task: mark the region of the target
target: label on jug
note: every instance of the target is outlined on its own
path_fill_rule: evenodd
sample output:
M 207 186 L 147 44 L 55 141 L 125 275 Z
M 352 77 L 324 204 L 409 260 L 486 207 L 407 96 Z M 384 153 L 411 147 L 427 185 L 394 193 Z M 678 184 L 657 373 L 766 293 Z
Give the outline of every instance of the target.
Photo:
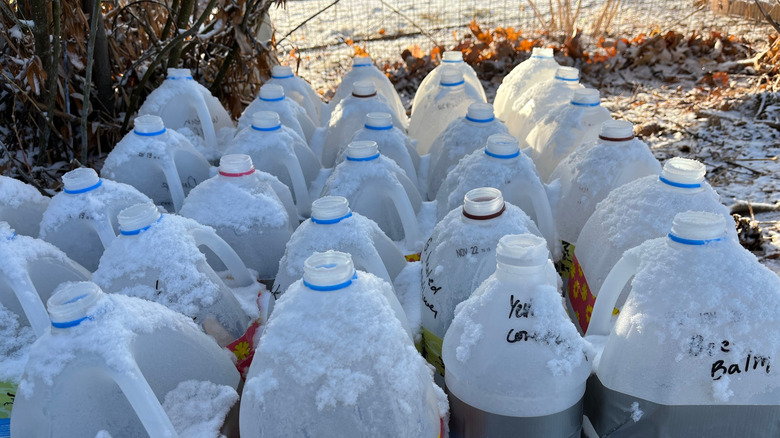
M 255 353 L 254 338 L 260 325 L 259 320 L 255 320 L 243 335 L 225 347 L 232 352 L 236 357 L 237 361 L 235 365 L 242 377 L 242 379 L 245 379 Z
M 0 381 L 0 438 L 5 438 L 10 437 L 10 419 L 17 388 L 17 385 L 13 383 Z
M 404 256 L 407 262 L 417 262 L 421 260 L 421 252 L 419 252 L 417 253 L 409 254 Z
M 589 287 L 581 266 L 575 254 L 573 255 L 572 264 L 569 273 L 566 291 L 569 301 L 573 310 L 576 321 L 579 325 L 583 333 L 586 332 L 590 321 L 596 298 L 593 294 Z
M 422 330 L 422 336 L 423 340 L 422 345 L 422 355 L 430 364 L 434 366 L 437 372 L 442 376 L 444 376 L 445 369 L 442 354 L 442 339 L 423 327 Z

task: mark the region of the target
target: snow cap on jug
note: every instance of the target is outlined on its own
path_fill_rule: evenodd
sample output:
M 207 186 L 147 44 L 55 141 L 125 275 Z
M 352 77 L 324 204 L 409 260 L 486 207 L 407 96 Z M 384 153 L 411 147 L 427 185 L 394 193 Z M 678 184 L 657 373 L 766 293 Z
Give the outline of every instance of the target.
M 573 97 L 572 95 L 571 104 L 577 106 L 591 107 L 600 105 L 600 95 L 599 91 L 594 89 L 588 88 L 583 88 L 575 91 Z
M 275 84 L 266 84 L 261 87 L 258 97 L 261 99 L 259 100 L 268 101 L 279 101 L 283 100 L 285 96 L 284 89 L 281 85 Z
M 291 67 L 286 65 L 276 65 L 272 67 L 271 77 L 277 79 L 284 79 L 293 77 L 294 75 Z
M 134 133 L 139 136 L 149 137 L 163 134 L 166 130 L 164 123 L 161 117 L 154 115 L 144 115 L 134 118 Z
M 499 240 L 496 251 L 496 259 L 499 265 L 501 264 L 520 267 L 532 267 L 544 265 L 548 262 L 549 253 L 546 240 L 538 236 L 531 234 L 518 234 L 504 236 Z
M 532 57 L 535 58 L 553 58 L 553 49 L 551 48 L 546 48 L 534 47 L 532 50 Z
M 463 75 L 460 70 L 454 67 L 446 67 L 442 69 L 440 81 L 440 85 L 450 87 L 461 85 L 464 83 L 464 79 Z
M 599 139 L 610 142 L 623 142 L 632 140 L 634 138 L 633 129 L 633 124 L 630 122 L 622 120 L 610 120 L 603 124 L 600 132 Z
M 12 240 L 17 235 L 14 229 L 5 221 L 0 221 L 0 239 L 7 240 Z
M 571 67 L 561 66 L 556 70 L 555 79 L 566 81 L 574 82 L 578 81 L 579 77 L 579 70 L 575 68 Z
M 68 282 L 61 284 L 47 302 L 47 308 L 52 327 L 58 329 L 65 329 L 76 326 L 85 320 L 90 318 L 88 312 L 97 300 L 103 295 L 103 291 L 94 283 L 90 281 L 84 281 L 80 282 Z
M 484 153 L 493 158 L 505 159 L 512 158 L 519 156 L 519 143 L 517 139 L 511 135 L 501 134 L 494 134 L 487 138 L 487 142 Z
M 494 120 L 494 110 L 493 105 L 485 103 L 478 103 L 472 103 L 468 108 L 466 118 L 469 121 L 475 123 L 486 123 L 490 122 Z
M 463 216 L 469 219 L 476 220 L 485 220 L 494 218 L 499 216 L 504 212 L 506 207 L 504 201 L 501 191 L 495 188 L 489 187 L 482 187 L 471 190 L 464 195 L 463 212 Z
M 388 130 L 393 128 L 392 120 L 392 115 L 388 113 L 378 112 L 371 112 L 367 113 L 364 119 L 364 126 L 369 129 L 378 130 Z
M 125 235 L 134 235 L 146 230 L 153 224 L 161 219 L 162 215 L 156 206 L 151 203 L 143 203 L 134 205 L 123 210 L 118 214 L 117 218 L 120 230 L 120 234 Z
M 189 80 L 193 79 L 191 73 L 190 69 L 174 68 L 167 68 L 167 79 L 178 80 L 182 79 Z
M 252 128 L 259 131 L 272 131 L 281 128 L 282 122 L 281 124 L 279 113 L 272 111 L 256 111 L 252 117 Z
M 719 241 L 725 237 L 726 233 L 726 228 L 724 216 L 715 213 L 699 211 L 687 211 L 677 214 L 674 218 L 672 228 L 668 235 L 669 239 L 675 242 L 688 245 L 704 245 L 711 242 Z
M 375 159 L 379 157 L 378 144 L 374 141 L 353 141 L 347 147 L 347 160 L 352 161 L 367 161 Z
M 352 215 L 347 198 L 340 196 L 325 196 L 316 200 L 312 203 L 311 218 L 312 222 L 319 224 L 331 224 L 336 223 Z
M 229 154 L 221 157 L 219 165 L 219 174 L 228 177 L 239 177 L 253 174 L 255 170 L 251 157 L 245 154 Z
M 362 80 L 360 81 L 356 81 L 353 86 L 353 90 L 352 95 L 356 97 L 371 97 L 377 94 L 376 85 L 373 81 L 367 80 Z
M 78 168 L 66 173 L 62 177 L 63 185 L 63 191 L 68 194 L 75 194 L 84 193 L 98 188 L 101 184 L 101 180 L 95 170 L 90 168 Z
M 702 186 L 706 172 L 706 168 L 703 163 L 698 161 L 679 157 L 673 157 L 664 164 L 659 180 L 674 187 L 685 188 L 698 188 Z
M 463 62 L 463 53 L 460 51 L 445 51 L 442 57 L 442 61 L 446 63 L 456 63 Z
M 304 266 L 303 281 L 304 285 L 310 289 L 318 291 L 334 291 L 348 286 L 356 276 L 356 272 L 353 263 L 351 255 L 341 252 L 331 250 L 326 252 L 317 252 L 304 261 Z

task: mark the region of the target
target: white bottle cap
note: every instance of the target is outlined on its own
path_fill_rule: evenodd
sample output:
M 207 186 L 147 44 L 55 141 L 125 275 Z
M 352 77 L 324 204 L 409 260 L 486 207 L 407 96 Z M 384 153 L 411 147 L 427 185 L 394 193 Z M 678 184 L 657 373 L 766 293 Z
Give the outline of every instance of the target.
M 519 141 L 513 136 L 505 134 L 494 134 L 488 137 L 485 152 L 489 156 L 501 159 L 507 159 L 519 156 Z
M 219 174 L 228 177 L 239 177 L 253 174 L 255 170 L 251 157 L 245 154 L 229 154 L 223 155 L 220 159 L 219 168 Z
M 455 67 L 444 67 L 441 74 L 440 81 L 440 85 L 445 86 L 456 86 L 464 83 L 463 75 L 459 69 Z
M 715 213 L 696 211 L 688 211 L 679 213 L 674 217 L 672 227 L 668 237 L 673 241 L 680 243 L 691 245 L 702 245 L 711 242 L 721 240 L 724 236 L 726 232 L 726 226 L 724 216 Z
M 368 66 L 373 64 L 372 58 L 369 56 L 358 56 L 353 58 L 353 68 L 355 67 Z
M 486 103 L 472 103 L 468 108 L 467 112 L 466 119 L 472 122 L 479 123 L 485 123 L 490 122 L 494 120 L 494 110 L 493 105 Z
M 339 222 L 344 219 L 352 215 L 349 207 L 349 203 L 346 198 L 339 196 L 325 196 L 313 201 L 311 209 L 311 218 L 312 222 L 320 224 L 331 224 Z
M 11 240 L 16 236 L 15 230 L 5 221 L 0 221 L 0 241 Z
M 476 220 L 486 220 L 495 218 L 501 215 L 505 210 L 505 204 L 501 191 L 495 188 L 489 187 L 475 188 L 464 195 L 463 216 L 469 219 Z
M 141 136 L 155 136 L 164 133 L 166 129 L 163 121 L 159 116 L 153 115 L 144 115 L 134 118 L 134 134 Z
M 316 252 L 304 262 L 303 283 L 307 288 L 317 291 L 333 291 L 344 288 L 350 285 L 356 274 L 352 259 L 350 254 L 331 250 L 326 252 Z
M 545 48 L 535 47 L 533 48 L 532 49 L 532 55 L 533 57 L 542 58 L 553 58 L 553 49 L 551 48 Z
M 604 122 L 601 128 L 599 138 L 604 141 L 613 142 L 623 142 L 632 140 L 634 138 L 633 129 L 633 124 L 630 122 L 622 120 L 609 120 L 611 121 Z
M 77 326 L 86 319 L 89 319 L 89 311 L 103 294 L 103 291 L 94 283 L 90 281 L 82 281 L 80 282 L 66 282 L 57 287 L 54 293 L 47 301 L 47 309 L 53 327 L 59 329 L 65 329 Z
M 372 128 L 378 130 L 392 129 L 393 126 L 391 114 L 387 113 L 377 112 L 371 112 L 366 114 L 364 121 L 365 127 Z
M 586 107 L 598 106 L 600 103 L 600 94 L 598 90 L 587 88 L 575 90 L 571 100 L 571 104 L 579 106 L 588 106 Z
M 125 235 L 135 235 L 147 229 L 163 217 L 157 207 L 152 202 L 140 203 L 124 209 L 118 214 L 117 218 L 120 230 L 120 234 Z
M 272 111 L 256 111 L 252 116 L 252 126 L 255 130 L 264 131 L 270 131 L 275 130 L 281 127 L 281 123 L 279 113 Z
M 380 154 L 378 150 L 378 144 L 374 141 L 352 141 L 347 147 L 347 160 L 352 161 L 369 161 L 378 158 Z
M 66 173 L 61 177 L 64 185 L 63 192 L 70 194 L 75 194 L 84 193 L 96 189 L 101 185 L 101 181 L 96 171 L 90 168 L 78 168 Z
M 560 66 L 557 70 L 555 76 L 556 79 L 573 82 L 577 82 L 579 77 L 579 70 L 572 67 Z
M 370 97 L 376 95 L 376 86 L 374 82 L 369 80 L 362 80 L 360 81 L 356 81 L 353 85 L 353 90 L 352 95 L 356 97 Z
M 277 84 L 273 84 L 267 83 L 260 88 L 259 97 L 261 100 L 270 101 L 276 101 L 283 100 L 285 96 L 284 89 L 281 85 Z
M 167 79 L 192 79 L 191 71 L 189 69 L 173 68 L 167 68 Z
M 446 51 L 443 53 L 442 60 L 443 62 L 452 63 L 456 63 L 463 62 L 463 53 L 460 51 Z
M 289 78 L 294 76 L 293 71 L 291 67 L 286 65 L 276 65 L 272 67 L 272 78 L 281 79 Z
M 664 165 L 659 179 L 663 182 L 672 186 L 683 188 L 696 188 L 701 187 L 703 181 L 706 173 L 706 168 L 703 163 L 698 161 L 679 157 L 674 157 L 667 161 Z
M 527 267 L 544 265 L 548 262 L 549 253 L 545 239 L 532 234 L 519 234 L 515 235 L 506 235 L 499 240 L 496 251 L 496 259 L 498 263 L 514 266 L 520 266 Z

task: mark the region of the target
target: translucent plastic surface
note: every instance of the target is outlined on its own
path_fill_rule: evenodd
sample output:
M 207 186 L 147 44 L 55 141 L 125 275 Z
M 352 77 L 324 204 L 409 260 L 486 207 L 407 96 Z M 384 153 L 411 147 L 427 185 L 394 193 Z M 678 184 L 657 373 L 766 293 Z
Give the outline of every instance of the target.
M 33 237 L 38 237 L 40 224 L 42 216 L 49 203 L 49 198 L 44 196 L 35 188 L 16 179 L 0 175 L 0 220 L 8 223 L 17 233 Z
M 504 77 L 501 84 L 497 90 L 494 105 L 497 117 L 503 121 L 507 121 L 511 112 L 513 105 L 516 100 L 521 99 L 530 88 L 537 84 L 554 78 L 556 70 L 559 66 L 553 57 L 552 49 L 546 49 L 534 48 L 532 56 L 519 64 L 508 74 Z

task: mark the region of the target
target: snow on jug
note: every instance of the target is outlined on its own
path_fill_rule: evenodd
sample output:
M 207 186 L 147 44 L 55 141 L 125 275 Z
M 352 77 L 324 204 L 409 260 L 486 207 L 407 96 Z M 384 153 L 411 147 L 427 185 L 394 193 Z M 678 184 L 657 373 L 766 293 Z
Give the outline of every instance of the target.
M 209 90 L 194 80 L 189 69 L 168 68 L 167 77 L 159 87 L 150 93 L 138 111 L 138 116 L 149 115 L 161 117 L 166 127 L 177 131 L 185 129 L 198 137 L 202 138 L 205 143 L 205 149 L 199 150 L 210 160 L 217 159 L 221 155 L 220 148 L 225 139 L 232 137 L 234 128 L 233 122 L 230 116 L 217 98 L 212 95 Z
M 480 187 L 492 187 L 501 190 L 505 201 L 520 208 L 533 219 L 547 241 L 555 260 L 559 258 L 558 240 L 550 204 L 545 187 L 534 167 L 534 162 L 519 150 L 517 139 L 509 135 L 495 133 L 488 138 L 485 146 L 460 160 L 454 168 L 450 170 L 436 197 L 437 205 L 437 220 L 441 220 L 453 209 L 462 203 L 467 192 Z
M 226 154 L 246 154 L 251 157 L 257 169 L 273 175 L 290 188 L 299 214 L 303 217 L 308 217 L 311 205 L 309 189 L 314 180 L 318 177 L 321 166 L 319 160 L 302 139 L 291 130 L 281 123 L 278 113 L 267 111 L 259 111 L 254 114 L 251 126 L 242 130 L 235 138 L 232 143 L 226 150 Z
M 413 115 L 419 102 L 425 101 L 427 95 L 431 93 L 435 93 L 440 80 L 443 69 L 447 67 L 456 67 L 462 74 L 465 81 L 465 86 L 471 88 L 479 94 L 483 101 L 487 101 L 483 87 L 476 73 L 472 67 L 463 61 L 463 53 L 460 51 L 445 51 L 442 55 L 442 60 L 440 64 L 427 74 L 418 87 L 415 93 L 412 105 L 411 112 Z
M 290 286 L 280 300 L 261 339 L 244 388 L 240 411 L 241 436 L 245 438 L 294 436 L 341 437 L 441 437 L 448 408 L 444 393 L 434 384 L 430 369 L 419 355 L 381 290 L 390 288 L 389 284 L 366 272 L 356 271 L 349 254 L 330 251 L 313 255 L 305 261 L 303 278 Z
M 303 139 L 309 143 L 316 128 L 315 124 L 309 117 L 304 108 L 295 101 L 286 97 L 284 89 L 282 85 L 265 83 L 260 89 L 258 96 L 244 111 L 238 121 L 238 129 L 242 130 L 251 126 L 254 121 L 254 115 L 259 111 L 271 111 L 278 114 L 282 124 L 296 132 Z
M 505 76 L 497 90 L 494 105 L 497 117 L 503 121 L 507 121 L 512 109 L 512 104 L 523 96 L 530 88 L 539 83 L 553 79 L 559 66 L 553 56 L 553 49 L 534 47 L 530 57 L 516 66 L 510 73 Z
M 456 119 L 466 113 L 471 103 L 485 103 L 484 98 L 477 92 L 471 88 L 465 87 L 465 80 L 460 70 L 454 67 L 444 67 L 441 73 L 437 89 L 427 95 L 425 99 L 420 102 L 414 116 L 411 118 L 408 132 L 409 137 L 417 141 L 417 147 L 420 155 L 427 154 L 437 137 Z
M 196 220 L 200 224 L 213 227 L 218 235 L 236 252 L 247 266 L 257 272 L 261 280 L 272 280 L 275 275 L 286 244 L 298 223 L 297 216 L 290 217 L 283 203 L 276 194 L 271 186 L 258 176 L 248 155 L 223 155 L 220 161 L 219 173 L 194 189 L 186 199 L 180 215 Z M 209 264 L 213 266 L 218 265 L 216 260 L 209 259 Z
M 20 234 L 36 238 L 39 234 L 39 228 L 42 216 L 48 205 L 50 198 L 44 196 L 34 187 L 23 182 L 7 176 L 0 175 L 0 221 L 6 222 Z
M 494 117 L 492 105 L 484 103 L 472 103 L 468 108 L 465 116 L 455 118 L 434 141 L 429 151 L 430 155 L 430 160 L 427 185 L 428 200 L 434 200 L 441 184 L 460 159 L 483 147 L 491 135 L 500 134 L 508 134 L 508 130 L 504 124 Z
M 445 374 L 444 364 L 441 356 L 442 340 L 452 321 L 456 306 L 467 298 L 495 269 L 495 250 L 500 238 L 508 234 L 540 233 L 530 218 L 520 209 L 504 202 L 501 191 L 494 188 L 485 187 L 472 190 L 465 195 L 462 208 L 453 209 L 444 219 L 437 224 L 425 245 L 421 256 L 422 268 L 421 286 L 422 292 L 422 311 L 423 355 L 436 369 L 439 383 Z
M 526 141 L 530 148 L 530 154 L 543 181 L 547 182 L 551 174 L 560 162 L 580 145 L 598 140 L 599 131 L 603 123 L 611 119 L 609 111 L 600 105 L 600 99 L 598 90 L 590 89 L 580 89 L 575 91 L 569 104 L 552 109 L 528 134 Z
M 96 172 L 89 168 L 77 168 L 63 175 L 63 190 L 52 198 L 41 222 L 41 238 L 53 244 L 64 251 L 69 257 L 91 271 L 96 270 L 101 256 L 104 250 L 118 234 L 119 227 L 115 216 L 123 209 L 138 203 L 152 202 L 149 198 L 130 185 L 99 178 Z
M 649 240 L 626 252 L 607 277 L 598 296 L 586 339 L 595 339 L 604 346 L 595 366 L 597 372 L 589 379 L 586 397 L 585 412 L 599 436 L 657 436 L 661 430 L 665 436 L 777 436 L 780 432 L 777 416 L 780 411 L 780 375 L 772 362 L 780 353 L 780 279 L 726 233 L 726 219 L 720 214 L 690 211 L 676 214 L 668 236 Z M 625 284 L 632 277 L 631 292 L 610 333 L 610 322 L 615 304 Z
M 220 430 L 225 417 L 238 400 L 239 376 L 229 357 L 189 319 L 158 304 L 135 298 L 104 293 L 91 281 L 63 284 L 47 303 L 52 328 L 33 345 L 16 400 L 11 423 L 12 436 L 29 438 L 58 436 L 73 437 L 113 436 L 118 437 L 173 437 L 199 436 L 216 438 L 227 431 Z
M 607 275 L 626 250 L 635 247 L 647 240 L 664 236 L 670 228 L 676 214 L 687 210 L 706 211 L 722 215 L 728 224 L 733 220 L 729 211 L 720 201 L 718 195 L 704 179 L 706 171 L 705 166 L 700 162 L 683 158 L 672 158 L 665 163 L 660 176 L 650 175 L 633 181 L 615 189 L 599 204 L 582 229 L 578 238 L 569 275 L 567 294 L 570 308 L 577 319 L 583 332 L 587 330 L 593 305 Z M 620 309 L 625 301 L 629 287 L 625 287 L 615 309 Z M 730 226 L 732 234 L 735 230 Z
M 587 379 L 591 371 L 592 347 L 582 339 L 562 306 L 557 274 L 550 260 L 544 239 L 529 234 L 503 236 L 499 241 L 496 250 L 496 270 L 458 308 L 443 341 L 443 356 L 446 369 L 445 377 L 451 408 L 451 437 L 464 438 L 511 436 L 579 437 L 582 423 L 583 399 Z
M 179 211 L 188 192 L 201 182 L 209 178 L 209 163 L 192 145 L 185 137 L 171 129 L 166 129 L 161 118 L 156 116 L 140 116 L 135 119 L 133 131 L 127 134 L 109 153 L 100 172 L 102 177 L 130 185 L 153 200 L 155 204 L 163 206 L 167 211 Z
M 310 119 L 318 126 L 321 122 L 321 116 L 323 103 L 320 97 L 308 82 L 293 73 L 292 67 L 285 65 L 276 65 L 271 68 L 271 79 L 266 82 L 266 84 L 276 84 L 284 87 L 284 94 L 304 108 Z

